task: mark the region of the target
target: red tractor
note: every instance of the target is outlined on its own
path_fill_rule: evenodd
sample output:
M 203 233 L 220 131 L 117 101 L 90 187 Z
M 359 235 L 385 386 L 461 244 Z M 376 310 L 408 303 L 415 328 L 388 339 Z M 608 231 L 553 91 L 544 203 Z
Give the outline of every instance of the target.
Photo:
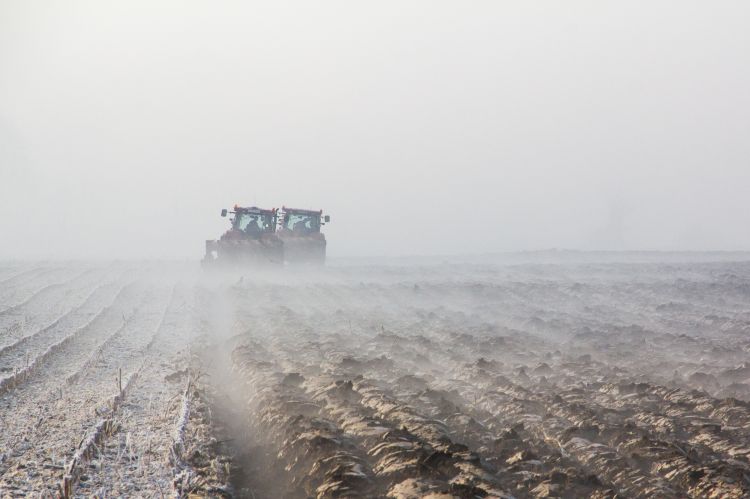
M 204 265 L 220 263 L 240 264 L 244 263 L 259 264 L 282 264 L 284 260 L 283 251 L 283 243 L 276 233 L 276 228 L 278 221 L 278 212 L 277 208 L 269 209 L 263 209 L 256 207 L 243 207 L 235 206 L 234 211 L 222 210 L 220 216 L 225 217 L 229 213 L 235 216 L 230 217 L 231 228 L 223 234 L 219 240 L 206 240 L 206 254 L 203 261 Z
M 292 263 L 305 262 L 319 264 L 324 264 L 326 256 L 326 241 L 325 236 L 321 231 L 321 227 L 331 220 L 329 215 L 323 216 L 322 210 L 318 211 L 283 207 L 279 216 L 279 228 L 276 235 L 283 241 L 284 262 Z

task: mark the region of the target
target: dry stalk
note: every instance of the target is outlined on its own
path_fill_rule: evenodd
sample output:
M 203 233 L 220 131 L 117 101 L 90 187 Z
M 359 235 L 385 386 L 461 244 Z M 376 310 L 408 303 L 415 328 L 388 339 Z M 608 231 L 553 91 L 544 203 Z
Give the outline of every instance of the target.
M 61 498 L 68 499 L 73 496 L 74 489 L 83 469 L 84 465 L 100 452 L 99 447 L 107 437 L 113 434 L 117 429 L 114 415 L 121 405 L 128 391 L 138 377 L 140 369 L 128 377 L 124 386 L 120 385 L 120 391 L 108 399 L 107 404 L 112 410 L 109 416 L 101 420 L 85 435 L 67 466 L 65 474 L 59 486 Z

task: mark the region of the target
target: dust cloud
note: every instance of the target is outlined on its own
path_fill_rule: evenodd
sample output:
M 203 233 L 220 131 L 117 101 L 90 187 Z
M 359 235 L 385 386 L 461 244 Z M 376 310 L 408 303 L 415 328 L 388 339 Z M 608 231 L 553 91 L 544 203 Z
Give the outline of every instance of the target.
M 32 2 L 7 0 L 0 5 L 0 223 L 3 258 L 201 258 L 203 239 L 214 238 L 225 229 L 218 211 L 235 203 L 324 209 L 334 217 L 328 229 L 331 256 L 455 254 L 550 248 L 591 249 L 749 249 L 750 212 L 743 208 L 750 183 L 747 165 L 750 70 L 747 2 L 668 2 L 616 5 L 585 1 L 571 3 L 475 2 L 470 7 L 450 2 L 379 2 L 375 4 L 280 2 L 261 4 L 185 2 Z

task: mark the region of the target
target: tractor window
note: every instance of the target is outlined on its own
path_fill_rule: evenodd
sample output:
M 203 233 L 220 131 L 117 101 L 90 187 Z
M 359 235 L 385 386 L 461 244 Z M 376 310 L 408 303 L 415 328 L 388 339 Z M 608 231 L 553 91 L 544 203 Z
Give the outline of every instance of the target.
M 284 225 L 285 228 L 296 232 L 318 232 L 320 229 L 320 219 L 318 215 L 314 214 L 308 214 L 290 213 L 285 216 Z
M 241 213 L 237 215 L 234 227 L 237 229 L 247 233 L 266 232 L 274 232 L 276 223 L 274 215 L 270 213 L 255 214 L 253 213 Z
M 259 214 L 253 214 L 243 213 L 237 215 L 236 228 L 244 232 L 259 232 L 263 231 L 263 217 Z

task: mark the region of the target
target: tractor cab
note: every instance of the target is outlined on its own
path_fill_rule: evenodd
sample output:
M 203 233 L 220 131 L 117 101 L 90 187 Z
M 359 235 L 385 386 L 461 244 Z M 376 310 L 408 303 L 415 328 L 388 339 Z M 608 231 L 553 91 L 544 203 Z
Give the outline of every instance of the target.
M 318 211 L 287 208 L 285 206 L 282 210 L 280 222 L 280 229 L 286 236 L 308 236 L 320 233 L 321 226 L 330 221 L 330 216 L 322 216 L 322 210 Z

